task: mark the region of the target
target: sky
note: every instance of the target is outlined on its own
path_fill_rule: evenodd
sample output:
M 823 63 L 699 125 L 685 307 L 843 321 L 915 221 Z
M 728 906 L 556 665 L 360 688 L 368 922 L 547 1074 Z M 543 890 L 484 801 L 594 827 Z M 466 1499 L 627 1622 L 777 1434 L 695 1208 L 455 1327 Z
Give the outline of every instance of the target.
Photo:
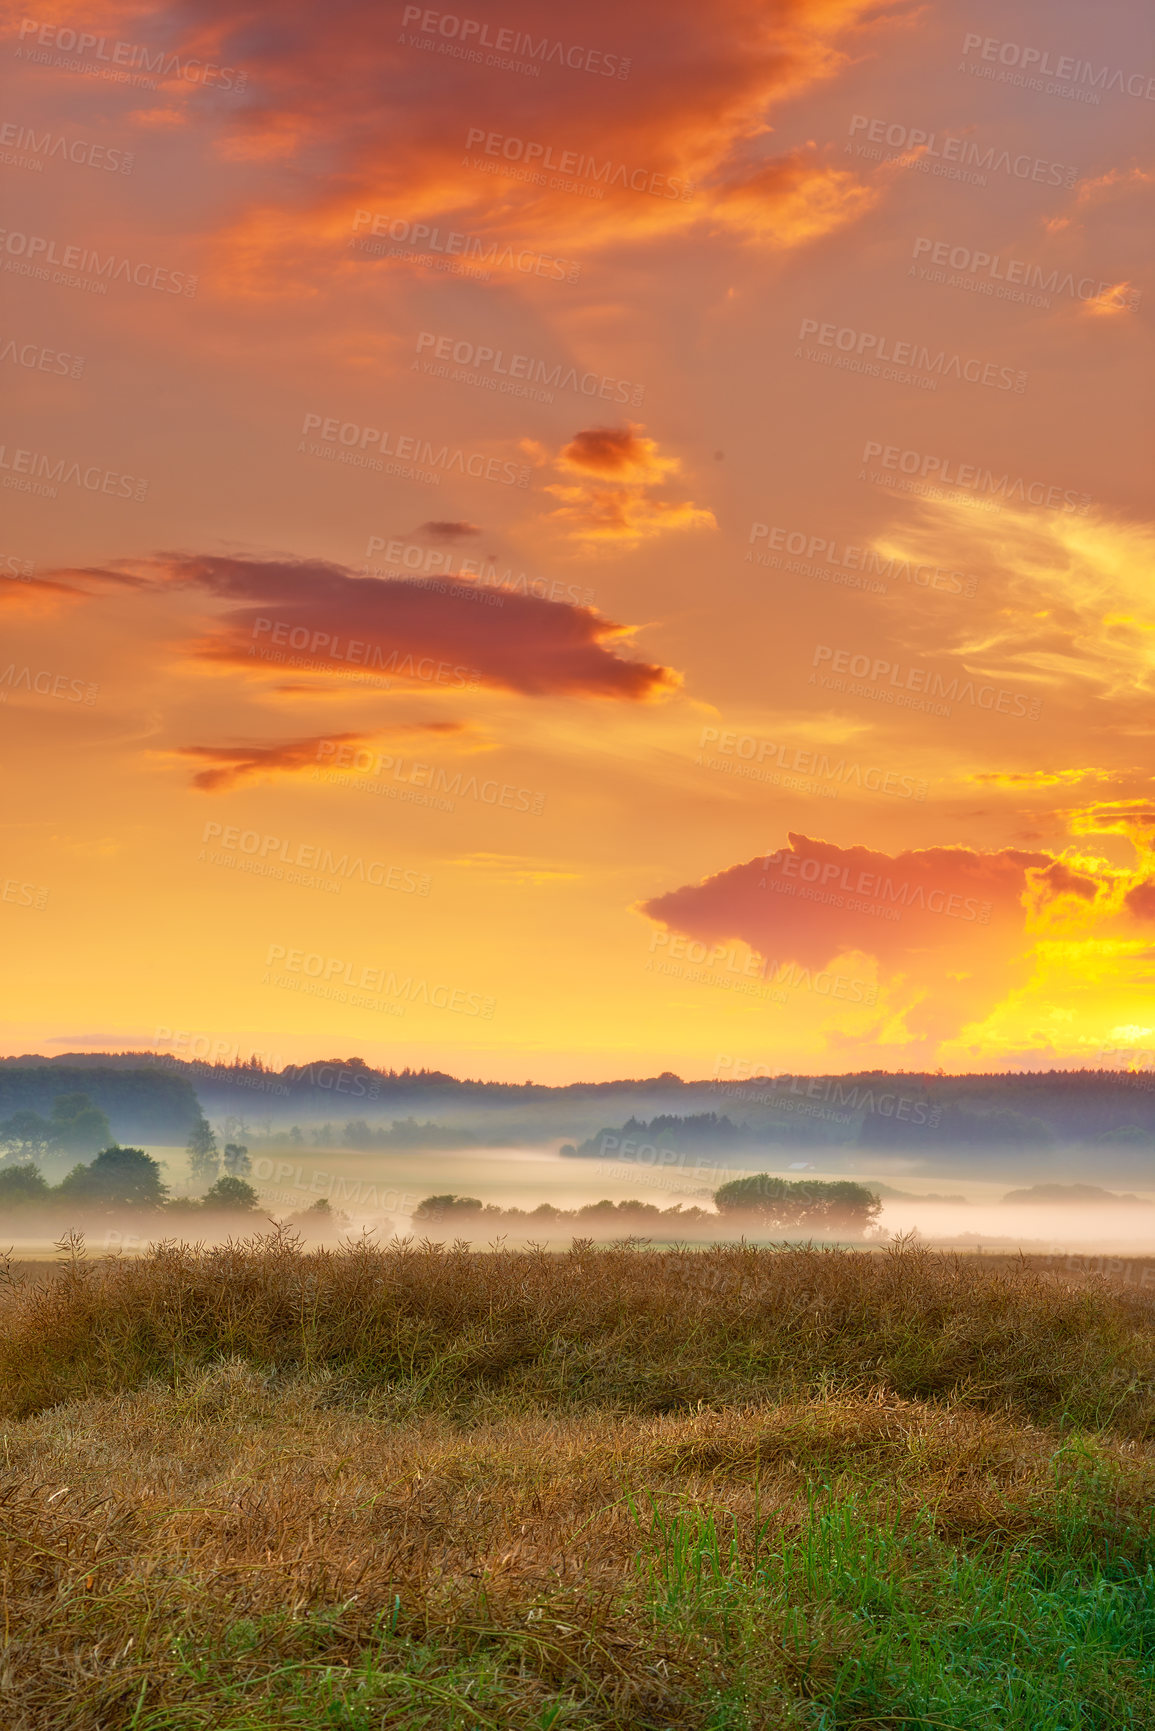
M 1154 26 L 1147 8 L 798 0 L 556 8 L 520 0 L 463 0 L 459 13 L 402 5 L 51 5 L 4 22 L 0 630 L 5 832 L 0 868 L 5 1053 L 142 1050 L 283 1064 L 325 1055 L 515 1081 L 892 1069 L 973 1071 L 1149 1062 L 1155 1043 L 1155 790 L 1150 505 Z

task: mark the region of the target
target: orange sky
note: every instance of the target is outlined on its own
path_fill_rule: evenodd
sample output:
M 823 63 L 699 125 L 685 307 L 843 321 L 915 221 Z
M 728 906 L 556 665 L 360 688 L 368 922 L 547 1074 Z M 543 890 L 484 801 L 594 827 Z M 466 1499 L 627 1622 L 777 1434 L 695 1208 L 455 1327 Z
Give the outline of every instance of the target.
M 1151 1043 L 1155 908 L 1150 475 L 1154 31 L 1138 5 L 983 7 L 834 0 L 554 8 L 512 0 L 441 9 L 189 4 L 42 7 L 5 25 L 3 378 L 0 714 L 8 788 L 0 896 L 10 1053 L 149 1047 L 288 1060 L 338 1054 L 524 1081 L 714 1071 L 720 1059 L 785 1070 L 1076 1065 Z

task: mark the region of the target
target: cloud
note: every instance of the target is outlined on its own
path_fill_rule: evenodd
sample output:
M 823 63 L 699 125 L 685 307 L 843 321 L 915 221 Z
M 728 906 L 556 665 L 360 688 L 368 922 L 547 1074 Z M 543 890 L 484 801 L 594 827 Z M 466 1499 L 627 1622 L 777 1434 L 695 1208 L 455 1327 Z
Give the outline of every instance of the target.
M 324 693 L 376 678 L 384 691 L 394 679 L 408 689 L 453 694 L 481 686 L 532 696 L 597 697 L 636 702 L 655 698 L 677 686 L 678 676 L 668 667 L 623 657 L 616 649 L 630 631 L 589 608 L 518 593 L 503 594 L 501 608 L 484 605 L 476 587 L 463 579 L 440 578 L 433 584 L 360 576 L 344 567 L 320 560 L 173 554 L 150 562 L 154 579 L 201 592 L 226 606 L 194 649 L 194 660 L 244 668 L 255 677 L 270 677 Z
M 1080 302 L 1082 315 L 1092 317 L 1114 317 L 1134 311 L 1138 305 L 1139 293 L 1129 281 L 1125 280 L 1105 288 L 1095 296 Z
M 379 8 L 354 0 L 342 9 L 340 27 L 301 0 L 285 0 L 273 27 L 257 1 L 190 0 L 181 17 L 227 31 L 216 58 L 250 69 L 245 102 L 222 115 L 221 157 L 285 164 L 288 207 L 280 214 L 274 201 L 245 213 L 227 239 L 230 292 L 311 292 L 311 282 L 337 255 L 351 271 L 425 270 L 416 260 L 369 259 L 348 250 L 351 220 L 358 207 L 408 221 L 438 222 L 485 237 L 582 257 L 603 244 L 639 244 L 702 224 L 778 248 L 798 246 L 858 216 L 871 197 L 845 170 L 829 168 L 794 150 L 767 157 L 771 105 L 837 73 L 910 7 L 902 0 L 722 1 L 705 11 L 692 0 L 645 0 L 631 9 L 596 3 L 582 10 L 580 32 L 563 11 L 543 12 L 536 0 L 504 0 L 500 21 L 521 60 L 579 41 L 595 54 L 592 72 L 544 60 L 540 79 L 491 73 L 481 82 L 466 58 L 454 58 L 461 15 L 438 13 L 438 29 L 424 30 L 424 11 L 383 30 Z M 570 183 L 593 186 L 601 196 L 575 196 Z
M 574 539 L 589 542 L 606 541 L 636 543 L 667 532 L 718 527 L 713 513 L 688 501 L 662 501 L 649 499 L 640 489 L 615 489 L 550 486 L 546 490 L 563 502 L 550 515 L 551 520 L 571 527 Z
M 1064 813 L 1073 835 L 1121 835 L 1130 841 L 1141 859 L 1155 851 L 1155 806 L 1150 799 L 1137 798 L 1123 801 L 1099 803 Z
M 849 171 L 818 162 L 811 154 L 799 151 L 773 161 L 745 181 L 720 186 L 713 200 L 713 214 L 719 225 L 729 227 L 760 243 L 768 243 L 780 249 L 797 247 L 850 224 L 873 208 L 881 196 L 880 188 L 864 185 Z
M 891 1016 L 904 1023 L 903 1037 L 938 1042 L 984 1013 L 1026 975 L 1029 952 L 1026 899 L 1033 868 L 1054 868 L 1053 855 L 1006 849 L 984 854 L 967 847 L 938 847 L 890 855 L 864 846 L 847 847 L 792 832 L 787 847 L 644 902 L 639 911 L 668 929 L 710 946 L 738 939 L 777 968 L 790 961 L 805 969 L 826 970 L 839 957 L 873 958 L 885 983 Z
M 0 572 L 0 606 L 31 612 L 50 612 L 61 606 L 90 600 L 104 588 L 143 588 L 145 580 L 129 572 L 98 568 L 63 568 L 39 575 L 34 574 L 30 566 L 19 575 Z
M 1128 912 L 1141 921 L 1155 921 L 1155 879 L 1145 879 L 1127 892 L 1123 902 Z
M 179 747 L 167 755 L 208 765 L 193 777 L 192 785 L 204 791 L 228 791 L 246 783 L 301 775 L 335 763 L 335 752 L 347 747 L 356 755 L 385 738 L 414 733 L 453 734 L 465 731 L 465 724 L 452 722 L 415 722 L 389 728 L 388 734 L 347 732 L 300 738 L 281 742 L 234 745 L 195 745 Z
M 970 773 L 964 778 L 973 783 L 1024 790 L 1039 787 L 1074 785 L 1085 780 L 1104 782 L 1124 780 L 1138 771 L 1114 769 L 1072 767 L 1067 769 L 1042 769 L 1026 771 L 986 771 Z
M 319 749 L 325 741 L 320 735 L 277 743 L 230 746 L 194 745 L 179 747 L 171 755 L 209 765 L 192 777 L 192 785 L 204 791 L 221 791 L 230 790 L 247 782 L 273 779 L 279 774 L 296 774 L 319 764 Z M 337 745 L 360 745 L 364 737 L 350 732 L 330 736 Z
M 628 482 L 657 483 L 680 470 L 678 458 L 659 456 L 657 442 L 641 435 L 643 430 L 640 424 L 628 423 L 624 428 L 602 427 L 580 431 L 560 452 L 557 463 L 560 469 Z
M 420 525 L 415 533 L 440 542 L 454 542 L 479 535 L 481 531 L 476 525 L 463 521 L 430 521 Z
M 1073 508 L 1031 511 L 1010 503 L 980 522 L 970 503 L 947 500 L 920 502 L 895 535 L 903 557 L 933 563 L 947 544 L 956 569 L 974 576 L 983 592 L 998 595 L 998 606 L 967 614 L 955 627 L 952 652 L 997 671 L 1007 680 L 1028 681 L 1044 697 L 1056 757 L 1069 742 L 1073 750 L 1086 750 L 1089 697 L 1104 700 L 1103 725 L 1129 719 L 1148 727 L 1155 682 L 1155 632 L 1150 619 L 1150 572 L 1155 561 L 1155 524 L 1113 517 L 1073 491 L 1064 497 Z M 941 653 L 941 625 L 928 614 L 919 619 L 912 615 L 901 627 L 919 653 L 923 643 Z M 991 473 L 992 486 L 1010 490 L 1017 472 L 1012 465 L 1004 477 Z
M 660 455 L 656 441 L 644 436 L 641 424 L 628 423 L 625 427 L 598 427 L 581 431 L 560 450 L 555 466 L 561 473 L 592 476 L 597 479 L 578 485 L 552 484 L 543 489 L 561 502 L 548 517 L 568 529 L 573 540 L 589 542 L 616 542 L 629 545 L 669 532 L 718 527 L 713 512 L 684 499 L 658 499 L 653 490 L 681 471 L 680 459 Z
M 1060 859 L 1038 870 L 1033 877 L 1035 891 L 1040 901 L 1070 895 L 1086 901 L 1094 901 L 1099 891 L 1099 885 L 1094 878 L 1073 871 Z

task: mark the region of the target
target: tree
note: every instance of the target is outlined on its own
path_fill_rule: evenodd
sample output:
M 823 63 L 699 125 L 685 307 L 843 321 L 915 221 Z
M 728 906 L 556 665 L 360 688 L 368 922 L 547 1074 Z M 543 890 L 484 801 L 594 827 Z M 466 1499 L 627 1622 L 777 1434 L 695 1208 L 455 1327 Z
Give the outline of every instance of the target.
M 62 1198 L 92 1205 L 102 1209 L 123 1206 L 159 1206 L 165 1199 L 168 1191 L 161 1181 L 159 1163 L 142 1150 L 114 1145 L 102 1151 L 88 1166 L 78 1165 L 63 1179 L 56 1192 Z
M 56 1097 L 52 1106 L 53 1148 L 59 1152 L 76 1156 L 90 1156 L 112 1144 L 112 1133 L 109 1121 L 104 1112 L 94 1105 L 85 1093 L 73 1093 Z
M 419 1203 L 412 1216 L 415 1223 L 449 1223 L 459 1220 L 466 1221 L 481 1214 L 483 1205 L 480 1199 L 450 1193 L 428 1197 Z
M 55 1132 L 53 1124 L 33 1111 L 22 1110 L 0 1124 L 0 1147 L 3 1151 L 3 1159 L 24 1163 L 42 1156 L 52 1147 Z
M 22 1205 L 47 1200 L 51 1195 L 50 1188 L 34 1163 L 11 1165 L 0 1170 L 0 1208 Z
M 222 1161 L 226 1174 L 240 1179 L 251 1174 L 251 1163 L 246 1146 L 230 1142 L 225 1145 Z
M 187 1146 L 188 1163 L 193 1180 L 199 1182 L 210 1182 L 217 1177 L 219 1170 L 219 1159 L 215 1137 L 209 1123 L 202 1115 L 190 1134 Z
M 6 1157 L 25 1162 L 56 1153 L 78 1156 L 90 1156 L 113 1141 L 107 1116 L 81 1092 L 57 1096 L 53 1102 L 51 1119 L 46 1119 L 31 1110 L 19 1111 L 0 1126 L 0 1145 Z
M 775 1230 L 800 1228 L 831 1232 L 841 1236 L 858 1236 L 875 1221 L 881 1209 L 881 1200 L 867 1187 L 848 1181 L 789 1181 L 763 1173 L 727 1183 L 715 1193 L 714 1200 L 720 1214 L 742 1216 L 755 1220 L 764 1229 Z
M 203 1198 L 203 1205 L 206 1210 L 216 1210 L 240 1213 L 249 1213 L 259 1208 L 259 1199 L 254 1189 L 242 1179 L 229 1174 L 221 1176 Z

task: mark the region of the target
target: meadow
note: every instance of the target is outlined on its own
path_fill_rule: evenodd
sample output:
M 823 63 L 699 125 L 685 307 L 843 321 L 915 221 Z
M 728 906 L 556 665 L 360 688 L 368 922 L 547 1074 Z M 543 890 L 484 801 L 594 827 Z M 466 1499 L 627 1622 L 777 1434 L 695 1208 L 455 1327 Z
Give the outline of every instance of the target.
M 132 1259 L 70 1257 L 33 1280 L 14 1275 L 0 1307 L 5 1652 L 0 1719 L 15 1731 L 270 1731 L 274 1728 L 626 1728 L 1082 1731 L 1155 1722 L 1155 1304 L 1149 1290 L 1009 1258 L 947 1256 L 905 1244 L 885 1251 L 731 1246 L 681 1251 L 576 1242 L 566 1254 L 416 1244 L 309 1250 L 283 1232 L 213 1249 L 169 1244 Z

